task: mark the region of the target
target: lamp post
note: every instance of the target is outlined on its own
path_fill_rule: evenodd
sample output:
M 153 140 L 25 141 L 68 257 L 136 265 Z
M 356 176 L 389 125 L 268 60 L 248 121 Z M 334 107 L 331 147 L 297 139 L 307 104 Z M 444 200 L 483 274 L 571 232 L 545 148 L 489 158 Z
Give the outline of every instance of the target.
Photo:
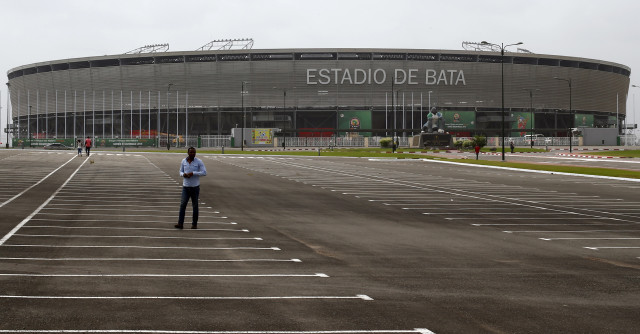
M 169 103 L 170 91 L 170 87 L 174 85 L 173 83 L 169 83 L 167 86 L 167 127 L 166 125 L 167 131 L 167 147 L 170 147 L 169 131 L 169 127 L 170 109 Z
M 241 151 L 245 150 L 244 149 L 244 129 L 246 126 L 246 112 L 244 106 L 245 85 L 247 83 L 246 81 L 242 81 L 241 95 L 242 105 L 242 110 L 243 116 L 242 114 L 243 125 L 241 131 Z
M 568 79 L 564 78 L 554 77 L 554 79 L 564 81 L 568 83 L 569 87 L 569 112 L 570 118 L 569 123 L 570 121 L 569 128 L 569 141 L 570 153 L 572 153 L 572 133 L 573 129 L 572 127 L 573 123 L 572 104 L 572 82 L 571 78 Z
M 524 42 L 519 42 L 517 43 L 504 45 L 504 43 L 499 44 L 501 45 L 490 43 L 482 40 L 481 44 L 486 45 L 491 45 L 500 48 L 501 54 L 501 114 L 502 118 L 501 118 L 502 154 L 502 161 L 506 160 L 505 159 L 505 126 L 504 105 L 504 56 L 505 48 L 509 46 L 521 45 Z
M 541 89 L 533 89 L 523 88 L 523 90 L 525 90 L 529 92 L 530 100 L 530 120 L 531 124 L 530 131 L 531 136 L 530 140 L 531 148 L 533 148 L 534 140 L 534 126 L 535 124 L 533 116 L 533 90 L 538 91 Z
M 27 131 L 28 139 L 31 143 L 30 123 L 30 117 L 32 106 L 30 105 L 28 106 L 29 110 L 28 114 Z
M 393 129 L 392 143 L 392 147 L 395 147 L 395 143 L 397 136 L 397 119 L 395 101 L 395 91 L 394 86 L 396 78 L 394 77 L 392 78 L 391 87 L 392 106 L 393 118 L 393 125 L 394 131 Z
M 632 113 L 633 117 L 633 121 L 635 122 L 635 93 L 633 96 L 633 109 Z M 632 134 L 633 136 L 634 134 L 633 141 L 634 139 L 634 144 L 635 146 L 635 128 L 637 127 L 636 123 L 633 123 L 633 129 L 631 130 Z M 632 85 L 633 88 L 640 88 L 640 86 L 636 85 Z
M 287 92 L 285 88 L 283 91 L 283 145 L 282 143 L 283 149 L 286 149 L 286 96 Z
M 10 84 L 8 83 L 6 83 L 7 87 L 7 101 L 6 120 L 6 127 L 7 131 L 6 148 L 9 148 L 9 130 L 8 132 L 9 126 L 9 119 L 10 121 L 9 112 L 10 92 Z
M 161 135 L 160 126 L 161 122 L 160 121 L 161 114 L 160 109 L 161 111 L 161 106 L 160 102 L 161 94 L 162 93 L 158 92 L 158 98 L 157 117 L 156 135 L 157 141 L 157 147 L 160 148 L 160 133 Z M 113 128 L 112 126 L 112 130 L 113 132 Z M 113 133 L 112 136 L 113 138 Z

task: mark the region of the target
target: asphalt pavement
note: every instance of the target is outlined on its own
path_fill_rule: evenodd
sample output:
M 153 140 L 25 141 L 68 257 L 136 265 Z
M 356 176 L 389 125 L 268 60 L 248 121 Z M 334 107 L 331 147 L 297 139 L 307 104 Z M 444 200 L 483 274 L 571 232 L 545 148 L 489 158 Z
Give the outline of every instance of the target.
M 175 230 L 181 183 L 177 168 L 185 153 L 98 151 L 87 157 L 76 157 L 74 152 L 29 150 L 0 150 L 0 269 L 0 333 L 256 333 L 640 333 L 640 207 L 637 195 L 640 183 L 635 180 L 590 177 L 483 167 L 421 159 L 307 157 L 198 154 L 207 167 L 208 175 L 202 178 L 199 229 Z M 507 159 L 533 159 L 541 163 L 584 164 L 581 157 L 565 157 L 552 153 L 539 155 L 509 154 Z M 614 163 L 636 169 L 633 159 L 593 159 L 587 164 Z

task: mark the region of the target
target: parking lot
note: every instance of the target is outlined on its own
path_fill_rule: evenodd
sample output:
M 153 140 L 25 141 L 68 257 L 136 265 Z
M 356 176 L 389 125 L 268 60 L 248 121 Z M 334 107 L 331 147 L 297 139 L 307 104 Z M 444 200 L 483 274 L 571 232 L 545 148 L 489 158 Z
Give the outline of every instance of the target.
M 417 159 L 384 159 L 197 154 L 207 166 L 208 176 L 202 178 L 199 230 L 175 230 L 181 186 L 178 168 L 184 153 L 95 152 L 89 157 L 76 157 L 74 151 L 2 150 L 0 154 L 0 238 L 0 333 L 82 332 L 107 333 L 508 333 L 530 332 L 563 333 L 571 332 L 630 333 L 639 332 L 640 208 L 637 194 L 640 183 L 632 180 L 601 178 L 489 168 Z M 551 163 L 561 156 L 549 155 L 538 162 Z M 564 163 L 581 163 L 577 157 Z

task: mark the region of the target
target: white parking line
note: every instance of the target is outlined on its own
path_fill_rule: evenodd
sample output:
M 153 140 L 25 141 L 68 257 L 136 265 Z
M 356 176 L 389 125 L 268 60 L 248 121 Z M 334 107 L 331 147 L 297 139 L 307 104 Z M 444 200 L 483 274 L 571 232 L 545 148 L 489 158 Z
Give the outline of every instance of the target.
M 30 221 L 36 221 L 59 222 L 119 222 L 142 223 L 154 223 L 163 224 L 176 223 L 173 220 L 169 222 L 165 221 L 151 220 L 152 221 L 137 220 L 133 221 L 127 220 L 121 220 L 111 219 L 107 220 L 101 219 L 71 219 L 67 220 L 63 219 L 56 219 L 38 218 L 34 218 Z M 199 221 L 198 225 L 203 224 L 211 224 L 232 225 L 237 225 L 237 222 L 209 222 Z M 199 217 L 202 218 L 202 216 Z
M 85 159 L 80 165 L 58 189 L 46 200 L 32 213 L 23 220 L 8 233 L 0 240 L 0 246 L 2 245 L 10 238 L 31 219 L 41 211 L 58 193 L 62 189 L 63 189 L 86 162 L 89 159 Z M 60 168 L 68 163 L 75 158 L 75 156 L 70 160 L 58 168 Z
M 15 236 L 28 237 L 44 237 L 77 238 L 131 238 L 154 239 L 171 239 L 194 240 L 263 240 L 262 238 L 252 237 L 242 238 L 244 237 L 182 237 L 166 236 L 162 237 L 158 236 L 148 236 L 126 235 L 113 235 L 115 236 L 107 235 L 57 235 L 51 234 L 43 235 L 21 234 L 14 234 Z M 186 232 L 191 230 L 187 229 Z M 197 232 L 199 230 L 193 230 Z
M 167 246 L 146 246 L 124 245 L 47 245 L 25 244 L 4 244 L 3 247 L 22 247 L 45 248 L 121 248 L 144 249 L 176 249 L 199 250 L 269 250 L 280 251 L 281 249 L 277 247 L 189 247 Z
M 640 230 L 580 230 L 560 231 L 556 231 L 548 230 L 546 231 L 503 231 L 501 232 L 510 233 L 585 233 L 604 232 L 640 232 Z
M 190 262 L 297 262 L 295 263 L 303 262 L 299 259 L 196 259 L 178 258 L 174 259 L 166 258 L 40 258 L 0 257 L 0 260 L 10 260 L 33 261 L 167 261 Z
M 27 225 L 22 228 L 41 228 L 64 229 L 94 229 L 117 230 L 168 230 L 175 231 L 175 228 L 153 228 L 131 227 L 96 227 L 74 226 L 53 226 Z M 204 231 L 217 231 L 240 232 L 251 232 L 247 229 L 205 229 L 199 228 L 199 230 Z
M 98 330 L 0 330 L 0 333 L 101 333 L 132 333 L 155 334 L 398 334 L 407 333 L 430 334 L 435 334 L 435 333 L 425 328 L 416 328 L 412 330 L 340 330 L 318 331 L 238 331 L 204 331 L 188 330 L 184 331 L 180 330 Z
M 1 299 L 9 298 L 22 299 L 119 299 L 149 299 L 156 300 L 160 299 L 181 300 L 268 300 L 291 299 L 357 299 L 369 301 L 373 300 L 372 298 L 366 295 L 346 296 L 40 296 L 18 295 L 0 295 Z
M 583 247 L 583 248 L 595 250 L 606 249 L 639 249 L 640 247 L 633 246 L 627 247 L 620 246 L 608 247 L 590 247 L 586 246 L 588 247 Z
M 561 240 L 640 240 L 640 237 L 609 237 L 597 237 L 587 238 L 581 237 L 577 237 L 575 238 L 540 238 L 538 239 L 546 241 Z
M 0 277 L 5 276 L 10 277 L 14 276 L 23 277 L 148 277 L 152 278 L 159 277 L 165 278 L 166 277 L 196 277 L 200 278 L 213 277 L 310 277 L 329 278 L 329 276 L 323 273 L 307 274 L 51 274 L 11 273 L 9 274 L 0 274 Z
M 41 215 L 52 216 L 96 216 L 96 214 L 94 213 L 49 213 L 46 212 L 42 213 L 37 213 Z M 138 215 L 132 214 L 127 215 L 121 214 L 118 215 L 118 217 L 149 217 L 149 215 L 147 214 Z M 202 218 L 212 218 L 225 219 L 229 217 L 221 216 L 199 216 Z M 175 214 L 170 216 L 155 216 L 153 217 L 164 218 L 175 218 Z
M 538 224 L 532 223 L 533 224 L 523 223 L 498 224 L 474 224 L 469 224 L 475 226 L 598 226 L 600 225 L 611 226 L 632 225 L 630 224 L 618 224 L 598 223 L 587 223 L 581 224 L 559 223 L 548 224 L 542 223 Z
M 48 174 L 37 182 L 16 195 L 7 200 L 7 201 L 0 203 L 0 207 L 2 207 L 11 202 L 25 193 L 41 183 L 49 177 L 67 164 L 75 159 L 75 156 Z M 78 168 L 72 175 L 72 176 L 77 172 L 80 167 L 78 167 Z M 3 240 L 0 240 L 0 245 L 4 242 L 4 238 Z M 71 178 L 71 177 L 64 183 L 66 184 Z M 86 160 L 80 165 L 82 166 Z M 59 192 L 62 187 L 58 189 Z

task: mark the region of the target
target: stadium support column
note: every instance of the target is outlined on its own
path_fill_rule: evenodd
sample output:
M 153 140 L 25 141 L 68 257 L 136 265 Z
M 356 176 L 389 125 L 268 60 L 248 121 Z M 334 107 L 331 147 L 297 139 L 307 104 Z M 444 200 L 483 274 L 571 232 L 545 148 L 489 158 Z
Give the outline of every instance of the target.
M 169 103 L 170 89 L 172 85 L 173 87 L 173 83 L 169 83 L 167 86 L 167 127 L 166 125 L 167 131 L 167 146 L 168 148 L 170 144 L 169 133 L 169 126 L 170 108 Z
M 158 94 L 158 98 L 157 117 L 156 135 L 157 143 L 157 147 L 160 148 L 160 109 L 161 111 L 160 102 L 160 97 L 161 95 L 159 91 Z
M 569 89 L 569 141 L 570 153 L 572 153 L 572 140 L 573 124 L 572 103 L 572 82 L 571 78 L 567 79 L 565 78 L 554 77 L 554 79 L 564 81 L 568 83 Z
M 534 126 L 535 124 L 533 116 L 533 92 L 534 90 L 538 91 L 541 89 L 537 89 L 521 88 L 524 90 L 529 92 L 530 102 L 530 123 L 531 121 L 530 128 L 530 136 L 531 134 L 530 142 L 531 148 L 533 148 L 534 142 Z
M 6 119 L 6 127 L 7 131 L 6 140 L 6 148 L 9 148 L 9 130 L 8 132 L 9 127 L 9 123 L 10 117 L 9 118 L 10 94 L 10 84 L 8 83 L 6 83 L 7 87 L 7 100 Z
M 245 86 L 248 82 L 244 81 L 242 81 L 241 94 L 241 101 L 242 117 L 242 121 L 241 138 L 240 136 L 241 144 L 241 151 L 245 150 L 244 149 L 244 130 L 246 126 L 246 111 L 244 105 Z

